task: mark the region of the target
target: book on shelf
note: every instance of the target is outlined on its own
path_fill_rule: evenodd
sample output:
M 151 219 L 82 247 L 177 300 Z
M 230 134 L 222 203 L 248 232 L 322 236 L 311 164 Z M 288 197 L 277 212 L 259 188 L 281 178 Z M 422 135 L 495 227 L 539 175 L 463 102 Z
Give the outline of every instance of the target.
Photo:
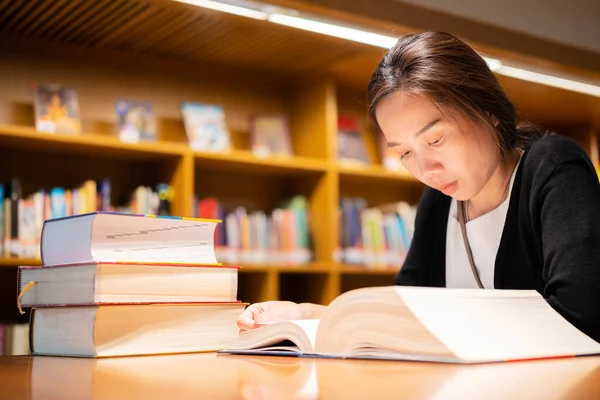
M 400 360 L 448 363 L 482 363 L 579 356 L 600 354 L 600 344 L 576 328 L 550 306 L 540 294 L 533 290 L 487 290 L 391 286 L 387 287 L 354 289 L 339 296 L 328 305 L 320 320 L 277 321 L 243 332 L 233 344 L 220 352 L 225 353 L 342 358 Z
M 40 132 L 68 134 L 81 134 L 81 126 L 78 97 L 76 92 L 73 88 L 68 88 L 55 84 L 45 84 L 37 86 L 34 92 L 34 112 L 36 130 Z
M 223 108 L 219 105 L 188 102 L 182 102 L 180 109 L 183 118 L 184 126 L 190 147 L 195 150 L 220 152 L 229 150 L 231 146 L 230 134 L 225 119 L 225 114 Z
M 338 116 L 337 139 L 337 159 L 342 163 L 348 165 L 366 165 L 370 163 L 370 160 L 366 150 L 366 146 L 362 134 L 359 129 L 356 119 L 350 116 L 342 115 Z
M 154 114 L 152 104 L 148 102 L 135 101 L 129 100 L 118 100 L 115 105 L 117 117 L 117 129 L 120 140 L 124 142 L 155 142 L 157 139 L 156 123 Z
M 194 200 L 195 217 L 218 219 L 224 222 L 217 227 L 215 234 L 215 243 L 217 260 L 224 263 L 301 265 L 310 262 L 313 256 L 311 247 L 308 204 L 305 196 L 295 196 L 274 209 L 269 213 L 262 210 L 255 210 L 251 211 L 241 206 L 227 209 L 223 205 L 217 198 L 209 197 Z
M 416 206 L 411 205 L 404 201 L 369 207 L 363 198 L 342 198 L 338 215 L 339 222 L 341 227 L 339 249 L 336 255 L 337 261 L 349 264 L 362 265 L 368 268 L 379 269 L 391 268 L 398 269 L 403 263 L 411 243 L 414 232 L 414 223 L 416 212 Z
M 219 220 L 105 212 L 98 211 L 81 215 L 44 220 L 41 241 L 42 266 L 19 266 L 17 306 L 22 313 L 22 307 L 32 307 L 30 326 L 31 353 L 35 355 L 49 355 L 95 357 L 213 351 L 228 345 L 238 334 L 236 318 L 246 305 L 237 300 L 238 267 L 222 265 L 215 260 L 214 233 Z
M 282 115 L 254 115 L 250 121 L 251 148 L 254 155 L 261 157 L 276 156 L 288 156 L 292 155 L 291 143 L 289 125 L 287 118 Z

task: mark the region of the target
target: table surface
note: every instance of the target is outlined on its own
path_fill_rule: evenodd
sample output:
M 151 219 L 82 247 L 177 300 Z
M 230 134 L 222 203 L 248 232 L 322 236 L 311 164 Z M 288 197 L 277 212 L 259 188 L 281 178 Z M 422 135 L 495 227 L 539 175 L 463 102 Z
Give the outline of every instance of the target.
M 600 399 L 600 357 L 588 357 L 495 364 L 455 365 L 413 362 L 317 359 L 265 356 L 223 355 L 212 353 L 150 356 L 98 359 L 49 357 L 37 356 L 0 357 L 0 399 L 152 399 L 157 398 L 180 399 L 348 399 L 354 398 L 451 399 Z

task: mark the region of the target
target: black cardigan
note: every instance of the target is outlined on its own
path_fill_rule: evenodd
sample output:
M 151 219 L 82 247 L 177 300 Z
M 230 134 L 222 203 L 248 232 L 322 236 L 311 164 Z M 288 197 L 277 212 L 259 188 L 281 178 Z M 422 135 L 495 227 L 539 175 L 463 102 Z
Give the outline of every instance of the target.
M 565 137 L 556 135 L 530 139 L 516 173 L 504 227 L 495 263 L 494 289 L 535 289 L 562 315 L 574 325 L 594 339 L 600 342 L 600 186 L 596 172 L 586 153 L 575 141 Z M 399 285 L 445 287 L 445 258 L 446 232 L 451 198 L 427 186 L 418 204 L 414 236 L 404 264 L 393 280 Z

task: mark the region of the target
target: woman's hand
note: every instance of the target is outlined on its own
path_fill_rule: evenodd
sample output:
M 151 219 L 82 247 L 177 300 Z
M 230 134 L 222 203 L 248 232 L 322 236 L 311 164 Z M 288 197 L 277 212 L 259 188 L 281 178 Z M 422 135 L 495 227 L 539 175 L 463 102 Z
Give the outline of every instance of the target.
M 320 305 L 305 303 L 300 304 L 289 301 L 269 301 L 251 304 L 246 310 L 238 317 L 237 324 L 241 332 L 255 328 L 256 324 L 281 321 L 304 319 L 319 318 L 325 307 Z

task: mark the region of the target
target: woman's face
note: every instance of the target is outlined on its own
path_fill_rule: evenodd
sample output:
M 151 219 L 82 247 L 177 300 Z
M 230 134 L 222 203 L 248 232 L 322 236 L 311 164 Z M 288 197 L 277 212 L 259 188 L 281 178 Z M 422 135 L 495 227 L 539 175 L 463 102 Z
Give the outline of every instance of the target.
M 453 120 L 447 119 L 430 100 L 423 96 L 408 96 L 397 91 L 379 103 L 376 110 L 376 118 L 390 147 L 395 150 L 410 173 L 421 182 L 457 200 L 467 200 L 476 196 L 482 189 L 490 178 L 500 162 L 500 150 L 493 135 L 487 128 L 477 124 L 457 113 L 453 113 Z

